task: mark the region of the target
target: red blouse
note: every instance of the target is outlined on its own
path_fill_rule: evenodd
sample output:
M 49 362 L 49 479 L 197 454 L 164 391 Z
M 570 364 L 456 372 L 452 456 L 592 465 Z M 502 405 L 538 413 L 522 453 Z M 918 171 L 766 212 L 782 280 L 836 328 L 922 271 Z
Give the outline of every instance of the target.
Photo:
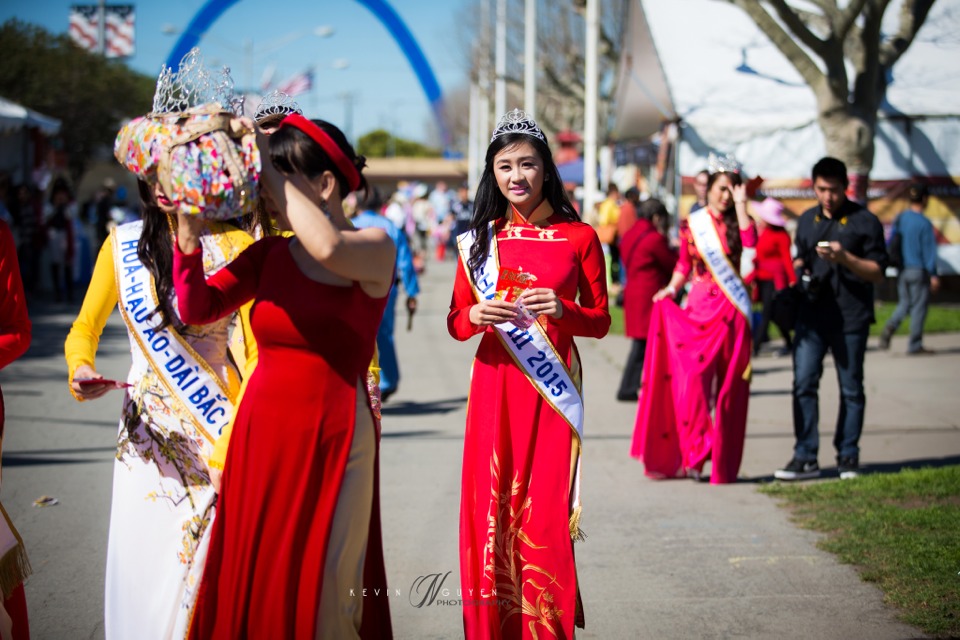
M 693 274 L 694 279 L 700 279 L 710 273 L 697 248 L 690 230 L 688 220 L 680 222 L 679 231 L 679 239 L 680 247 L 679 258 L 674 271 L 686 276 Z M 719 236 L 724 251 L 739 273 L 740 254 L 730 256 L 730 249 L 727 242 L 727 228 L 725 222 L 708 208 L 707 210 Z M 741 243 L 744 248 L 754 247 L 757 243 L 757 234 L 755 225 L 751 222 L 749 228 L 740 230 Z
M 602 253 L 596 234 L 592 227 L 580 222 L 568 222 L 553 214 L 544 227 L 513 223 L 508 228 L 503 218 L 497 224 L 497 237 L 501 249 L 500 264 L 514 268 L 521 267 L 538 275 L 540 279 L 536 286 L 554 289 L 564 310 L 560 318 L 545 317 L 548 332 L 554 340 L 561 333 L 568 340 L 572 336 L 600 338 L 606 334 L 610 326 Z M 461 341 L 483 331 L 493 332 L 494 328 L 475 325 L 469 319 L 470 308 L 477 303 L 472 286 L 461 261 L 458 267 L 450 313 L 448 317 L 448 329 L 451 336 Z M 511 250 L 512 245 L 520 243 L 523 247 L 515 256 Z
M 755 270 L 753 278 L 758 281 L 773 281 L 775 289 L 779 290 L 795 284 L 797 279 L 790 252 L 791 240 L 789 234 L 781 228 L 767 227 L 760 234 L 756 245 Z

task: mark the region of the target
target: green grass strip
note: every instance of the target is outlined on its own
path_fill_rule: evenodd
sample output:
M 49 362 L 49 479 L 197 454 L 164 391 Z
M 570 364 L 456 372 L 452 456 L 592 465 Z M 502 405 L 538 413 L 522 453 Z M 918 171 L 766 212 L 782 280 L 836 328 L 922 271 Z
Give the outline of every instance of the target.
M 930 305 L 923 332 L 927 334 L 953 332 L 960 332 L 960 305 Z M 879 303 L 875 305 L 876 323 L 871 326 L 870 334 L 877 337 L 896 307 L 896 303 Z M 613 305 L 611 300 L 610 311 L 612 319 L 610 333 L 620 335 L 624 334 L 623 309 Z M 895 335 L 909 335 L 909 315 L 899 327 Z M 776 326 L 771 323 L 768 329 L 771 339 L 779 339 L 780 335 Z M 754 309 L 759 310 L 759 304 Z
M 864 580 L 876 584 L 883 592 L 887 603 L 901 610 L 901 619 L 929 634 L 941 637 L 960 637 L 960 465 L 940 468 L 909 469 L 893 474 L 867 474 L 854 480 L 796 484 L 774 483 L 761 487 L 761 491 L 778 499 L 792 511 L 794 519 L 799 525 L 826 534 L 817 546 L 837 555 L 841 562 L 856 566 Z

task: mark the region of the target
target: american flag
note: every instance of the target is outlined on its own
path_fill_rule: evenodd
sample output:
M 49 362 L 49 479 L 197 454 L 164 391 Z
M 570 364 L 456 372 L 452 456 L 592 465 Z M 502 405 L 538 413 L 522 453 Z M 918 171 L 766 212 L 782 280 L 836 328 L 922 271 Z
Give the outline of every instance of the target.
M 110 58 L 132 56 L 135 51 L 135 12 L 134 5 L 106 5 L 104 9 L 105 13 L 105 47 L 104 56 Z M 69 17 L 69 33 L 74 42 L 88 51 L 97 52 L 99 43 L 99 7 L 95 5 L 71 5 Z
M 313 81 L 313 69 L 309 69 L 304 72 L 297 74 L 278 86 L 277 90 L 292 97 L 306 92 L 312 89 Z

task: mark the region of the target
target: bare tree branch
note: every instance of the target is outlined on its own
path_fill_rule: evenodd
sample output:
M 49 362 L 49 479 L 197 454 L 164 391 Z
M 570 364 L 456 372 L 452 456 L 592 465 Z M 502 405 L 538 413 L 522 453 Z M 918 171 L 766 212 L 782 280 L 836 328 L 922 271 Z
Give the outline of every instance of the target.
M 781 19 L 795 36 L 816 54 L 823 57 L 825 49 L 825 42 L 814 34 L 791 7 L 783 0 L 768 0 Z
M 584 93 L 583 82 L 576 76 L 571 77 L 561 73 L 549 62 L 544 64 L 543 69 L 545 78 L 550 86 L 559 93 L 575 96 L 581 100 Z
M 839 19 L 833 21 L 834 27 L 834 35 L 839 41 L 843 42 L 856 19 L 863 9 L 867 0 L 851 0 L 847 7 L 843 11 Z
M 831 20 L 826 15 L 800 9 L 795 9 L 795 12 L 802 21 L 814 30 L 820 30 L 824 35 L 820 36 L 822 39 L 828 37 L 832 30 L 831 25 Z
M 828 21 L 835 22 L 839 17 L 839 11 L 836 0 L 810 0 L 810 2 L 821 9 Z
M 797 70 L 806 83 L 813 87 L 819 85 L 824 79 L 823 73 L 809 56 L 760 4 L 758 0 L 725 0 L 739 7 L 747 13 L 772 42 L 787 58 Z
M 854 81 L 852 105 L 862 116 L 875 119 L 880 99 L 884 95 L 885 81 L 882 76 L 878 53 L 881 39 L 882 18 L 889 0 L 872 0 L 862 9 L 863 24 L 860 30 L 860 45 L 862 49 L 862 61 Z
M 879 53 L 881 66 L 885 68 L 892 66 L 909 47 L 912 43 L 917 33 L 923 24 L 935 0 L 905 0 L 901 6 L 899 27 L 896 34 L 892 38 L 881 44 Z

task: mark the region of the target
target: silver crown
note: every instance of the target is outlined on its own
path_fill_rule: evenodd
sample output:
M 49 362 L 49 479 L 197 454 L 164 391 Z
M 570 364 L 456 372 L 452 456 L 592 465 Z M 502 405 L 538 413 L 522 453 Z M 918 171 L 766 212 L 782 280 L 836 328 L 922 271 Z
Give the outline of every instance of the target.
M 711 174 L 718 173 L 740 173 L 742 167 L 740 163 L 733 154 L 718 155 L 712 152 L 708 155 L 708 170 Z
M 159 75 L 153 102 L 152 114 L 179 113 L 208 103 L 217 103 L 226 110 L 238 115 L 242 114 L 242 98 L 235 93 L 233 80 L 229 68 L 224 66 L 219 72 L 206 68 L 199 48 L 193 48 L 181 59 L 177 72 L 164 65 Z
M 274 91 L 264 96 L 257 108 L 253 119 L 257 121 L 269 116 L 280 115 L 288 115 L 292 113 L 302 115 L 302 111 L 297 102 L 293 100 L 288 94 L 278 90 Z
M 515 108 L 515 109 L 503 115 L 498 122 L 490 141 L 492 142 L 502 135 L 513 133 L 517 133 L 529 135 L 537 138 L 546 144 L 546 138 L 536 122 L 522 110 Z

